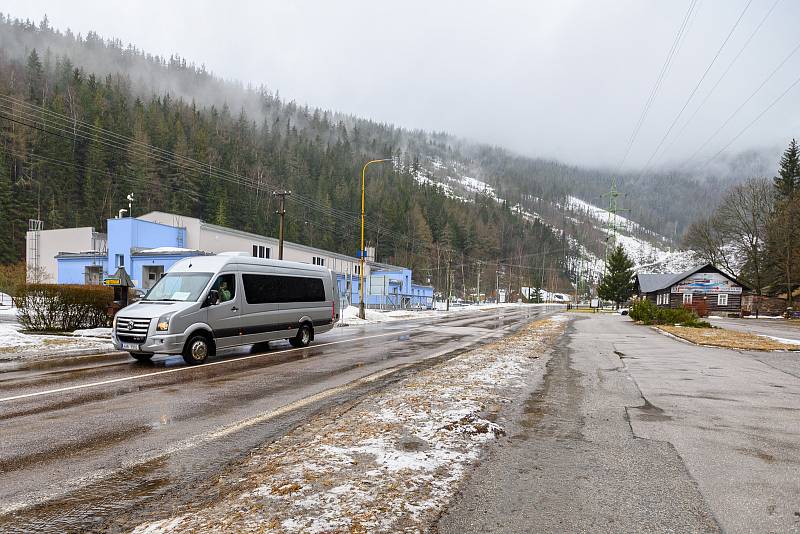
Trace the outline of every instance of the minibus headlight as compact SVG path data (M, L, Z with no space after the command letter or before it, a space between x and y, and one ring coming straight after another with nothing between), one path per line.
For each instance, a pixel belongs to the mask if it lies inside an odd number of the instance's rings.
M169 317L162 317L158 321L156 330L160 332L168 331L169 329Z

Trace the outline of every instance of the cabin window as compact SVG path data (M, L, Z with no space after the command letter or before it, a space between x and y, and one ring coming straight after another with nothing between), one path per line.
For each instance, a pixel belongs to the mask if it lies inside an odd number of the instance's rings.
M312 262L314 265L323 266L325 265L325 259L321 257L317 257L315 256L313 257L312 258Z
M683 304L687 304L691 305L692 303L692 294L690 293L684 293L683 296Z
M318 278L249 274L243 274L242 277L246 300L251 304L302 302L318 302L325 301L325 292L322 280Z
M723 293L719 293L717 297L717 305L720 306L727 306L728 304L728 294Z

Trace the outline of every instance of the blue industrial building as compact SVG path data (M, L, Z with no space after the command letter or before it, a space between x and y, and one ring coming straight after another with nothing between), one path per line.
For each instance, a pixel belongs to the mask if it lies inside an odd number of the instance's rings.
M252 255L270 258L271 238L206 224L197 219L173 217L185 225L172 225L145 219L154 215L149 214L141 218L118 218L108 220L107 250L61 251L55 257L57 265L57 282L65 284L100 284L105 277L123 267L137 288L148 289L176 262L186 257L238 250L249 253L252 245ZM402 308L430 308L433 304L433 287L413 283L411 269L369 261L365 273L365 302L369 307L393 309ZM285 245L287 259L328 266L337 274L340 295L350 303L359 303L359 259L288 242Z

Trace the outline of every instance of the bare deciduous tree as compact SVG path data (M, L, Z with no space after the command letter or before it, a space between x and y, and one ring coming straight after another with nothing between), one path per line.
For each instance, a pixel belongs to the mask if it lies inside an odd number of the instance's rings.
M741 276L750 281L759 296L765 284L765 253L768 226L772 217L773 195L772 183L767 178L753 178L731 188L725 195L716 210L708 217L702 218L691 225L684 238L686 245L697 253L703 259L722 267L736 276Z
M733 187L724 197L717 211L717 215L723 233L728 239L739 256L745 260L742 272L753 284L757 294L761 296L761 291L765 284L764 278L765 254L768 226L772 216L774 187L768 178L753 178Z

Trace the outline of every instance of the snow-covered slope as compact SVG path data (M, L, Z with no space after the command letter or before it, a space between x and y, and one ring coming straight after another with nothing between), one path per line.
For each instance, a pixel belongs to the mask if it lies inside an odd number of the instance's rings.
M528 206L518 203L510 208L528 221L538 220L551 227L556 235L566 233L564 237L573 253L567 258L567 271L580 274L581 278L598 280L604 269L604 259L597 242L586 242L590 238L575 234L563 221L568 220L577 227L586 227L587 222L592 230L595 241L600 235L600 241L603 251L607 241L610 248L614 242L621 244L638 269L647 272L679 272L687 269L695 263L691 252L672 249L670 240L626 217L609 211L575 196L569 196L563 204L547 202L537 198L526 198L525 202ZM471 203L477 193L499 202L505 201L492 185L470 175L469 169L460 163L435 158L423 163L413 178L419 183L436 187L449 197ZM547 211L543 203L559 216L542 217L537 211L541 209Z

